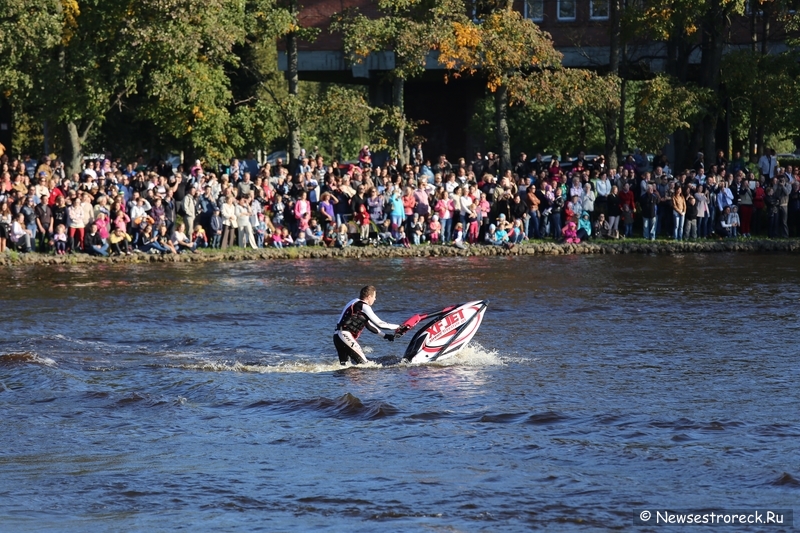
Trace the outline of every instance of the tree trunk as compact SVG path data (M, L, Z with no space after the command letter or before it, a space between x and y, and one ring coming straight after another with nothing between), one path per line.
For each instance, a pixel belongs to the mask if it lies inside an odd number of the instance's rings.
M496 131L496 139L500 152L500 165L502 173L511 168L510 138L507 120L508 100L508 95L507 88L501 85L495 92L495 109Z
M757 162L760 154L764 153L765 145L764 147L765 139L764 141L765 134L763 125L758 124L756 130L755 140L755 144L753 152L751 156L752 162Z
M620 64L621 22L622 0L610 0L609 5L609 16L610 20L609 27L609 74L620 76ZM609 114L606 118L603 125L605 140L605 156L608 169L616 169L618 165L617 142L617 126L618 118Z
M80 174L82 170L81 166L83 154L82 153L82 146L84 139L79 133L77 124L74 122L69 122L64 125L65 135L63 153L63 159L67 176L71 177L74 174Z
M670 38L672 48L668 53L673 54L668 61L668 73L674 76L681 83L687 83L689 71L689 62L694 44L686 38L685 28L681 27L674 32ZM675 169L687 168L693 164L697 152L692 147L693 142L690 134L684 131L678 131L673 134L674 148L674 160L671 167Z
M580 117L579 140L579 150L585 152L587 148L587 123L585 114L582 112Z
M724 36L729 26L729 20L726 9L719 0L712 0L702 26L701 86L710 89L713 93L718 94L720 87L720 73L724 44ZM715 160L716 150L716 131L719 112L719 102L713 102L702 121L703 130L702 139L702 147L706 161L710 163Z
M621 35L620 34L620 0L610 0L609 5L609 73L619 74L619 56Z
M623 161L623 153L626 143L625 115L627 95L626 93L627 85L627 63L628 59L627 54L627 46L623 44L621 51L621 59L619 73L621 79L620 88L620 105L618 121L618 128L616 152L618 161Z
M718 118L717 114L714 112L707 114L703 121L703 151L705 155L705 161L709 162L709 165L716 161L716 133Z
M627 141L626 136L626 122L625 111L627 103L627 80L623 77L620 84L620 107L618 119L618 131L617 152L618 160L623 162L623 151L625 150Z
M617 116L610 114L604 121L603 125L605 140L605 154L607 161L607 170L616 169L619 165L619 161L617 155Z
M298 98L299 79L298 68L298 50L297 37L295 33L291 31L286 38L288 67L287 69L289 97L296 102ZM289 135L290 167L297 164L301 149L300 142L300 130L298 117L292 116L288 122Z
M49 123L48 119L44 119L43 124L43 134L44 154L49 155L51 152L50 134L49 127Z
M396 149L400 166L407 164L410 159L410 149L405 139L405 124L403 124L397 126L396 135ZM404 77L396 76L393 81L392 96L393 100L393 104L399 116L403 117L405 123L404 105Z

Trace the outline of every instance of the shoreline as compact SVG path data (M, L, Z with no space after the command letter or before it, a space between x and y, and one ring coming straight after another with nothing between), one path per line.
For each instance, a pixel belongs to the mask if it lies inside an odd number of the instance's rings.
M134 254L129 256L107 257L91 256L83 253L63 256L36 253L20 254L15 252L0 254L0 266L10 267L36 265L116 264L235 262L240 261L312 259L356 259L426 257L469 257L541 255L646 254L721 253L727 252L750 253L800 253L800 239L791 238L778 240L764 239L752 239L692 242L664 240L648 241L643 240L590 242L575 244L558 244L551 242L537 242L518 245L510 250L497 246L475 245L463 250L451 246L423 245L409 248L389 247L349 247L345 249L316 247L297 247L280 249L268 248L255 250L234 248L223 251L202 251L197 254L162 255Z

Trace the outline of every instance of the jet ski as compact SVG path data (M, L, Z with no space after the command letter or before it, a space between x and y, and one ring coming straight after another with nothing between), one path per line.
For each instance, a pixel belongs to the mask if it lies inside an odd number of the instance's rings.
M405 352L403 359L412 363L423 363L442 360L455 356L473 337L481 324L489 300L478 300L455 306L451 306L439 311L426 314L417 314L405 321L395 332L395 338L400 337L412 329L419 323L425 320L429 320L412 338Z

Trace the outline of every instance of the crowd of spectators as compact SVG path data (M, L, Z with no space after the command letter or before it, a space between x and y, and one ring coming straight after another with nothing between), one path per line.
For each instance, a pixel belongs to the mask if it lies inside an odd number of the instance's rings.
M603 157L586 159L583 153L562 165L558 158L520 155L513 167L501 172L498 156L491 153L451 162L442 154L432 163L417 145L412 151L412 162L401 166L394 160L375 166L367 145L353 164L328 163L320 154L302 152L297 163L259 164L252 155L212 169L199 162L175 169L163 161L125 163L109 156L85 161L82 172L66 176L61 160L44 157L39 161L3 157L0 161L0 253L8 247L24 252L63 254L82 252L100 256L139 253L196 253L200 248L315 246L412 246L427 243L465 247L480 244L510 247L530 239L548 239L569 243L590 239L622 239L640 236L653 240L660 236L678 241L710 238L785 237L800 235L800 168L780 168L772 151L761 157L755 175L738 152L730 163L720 151L715 163L707 167L701 152L692 168L674 173L663 156L650 163L641 153L630 154L619 168L607 168Z

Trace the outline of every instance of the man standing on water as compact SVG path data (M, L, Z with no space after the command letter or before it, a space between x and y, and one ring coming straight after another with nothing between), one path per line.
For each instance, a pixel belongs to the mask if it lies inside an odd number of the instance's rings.
M375 334L382 334L381 329L396 330L400 325L387 323L377 317L371 307L376 299L376 290L374 286L366 286L361 289L359 298L351 301L346 305L339 319L333 339L341 364L345 365L350 358L354 364L362 364L368 362L357 340L362 331L365 327ZM386 340L393 341L395 336L393 332L382 335Z

